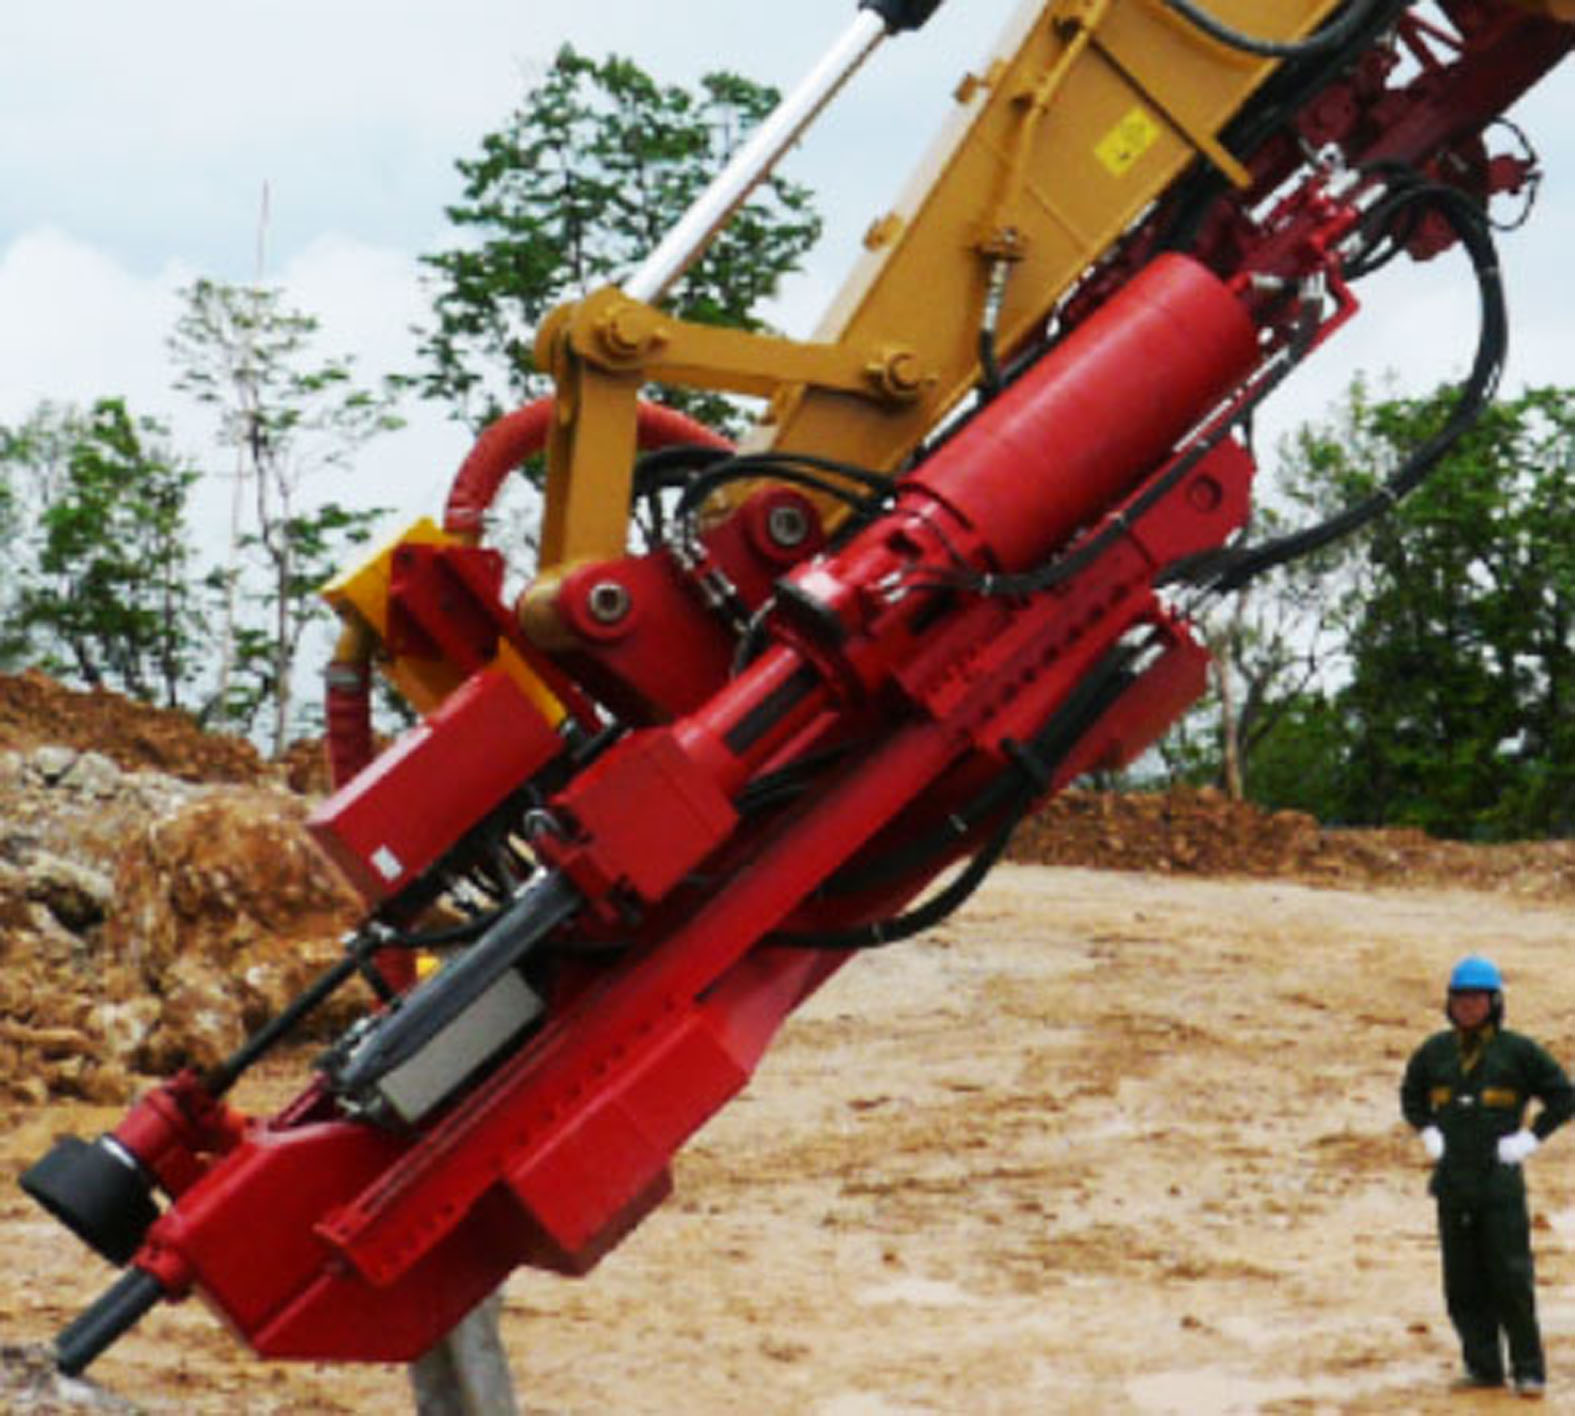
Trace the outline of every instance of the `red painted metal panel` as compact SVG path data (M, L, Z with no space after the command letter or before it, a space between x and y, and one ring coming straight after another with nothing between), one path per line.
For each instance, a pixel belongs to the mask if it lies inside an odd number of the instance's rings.
M562 749L563 740L503 670L489 670L472 677L427 720L409 732L315 810L307 823L312 836L370 903L397 893L454 846L461 836Z

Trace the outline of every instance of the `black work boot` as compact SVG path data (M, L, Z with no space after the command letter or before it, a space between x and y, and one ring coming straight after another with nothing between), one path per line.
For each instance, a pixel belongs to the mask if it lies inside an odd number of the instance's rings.
M1505 1386L1505 1377L1501 1374L1496 1375L1468 1367L1451 1382L1451 1389L1458 1391L1501 1388Z

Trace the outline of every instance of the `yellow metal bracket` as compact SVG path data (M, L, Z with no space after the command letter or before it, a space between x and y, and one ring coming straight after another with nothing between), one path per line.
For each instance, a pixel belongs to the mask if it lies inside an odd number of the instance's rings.
M732 328L683 321L627 296L614 287L604 287L577 304L567 316L563 334L572 352L585 363L612 375L632 375L694 387L768 397L785 383L808 383L825 390L867 397L878 403L907 401L921 393L926 377L913 350L895 346L859 349L839 344L806 343Z
M1001 192L986 233L979 246L981 254L996 261L1020 261L1025 249L1024 221L1015 214L1023 198L1027 170L1041 124L1074 67L1094 37L1095 30L1109 8L1110 0L1068 0L1050 11L1048 22L1065 40L1052 65L1030 87L1017 94L1014 101L1020 113Z
M555 424L547 447L547 484L539 571L549 575L583 561L618 556L624 551L637 431L637 395L650 381L771 398L786 386L809 387L879 407L900 408L920 400L938 379L911 347L891 339L862 347L839 343L812 343L685 321L606 286L577 303L558 308L543 326L535 346L538 365L550 371L556 383Z

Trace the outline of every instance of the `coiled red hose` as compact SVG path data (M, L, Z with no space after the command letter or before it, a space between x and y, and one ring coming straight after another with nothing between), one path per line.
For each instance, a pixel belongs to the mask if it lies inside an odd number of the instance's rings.
M487 513L508 475L545 446L552 426L554 399L544 396L501 417L484 430L454 476L441 522L445 531L473 543L479 540ZM325 674L326 753L332 785L337 789L365 768L373 758L370 661L375 639L366 625L347 619ZM641 401L637 408L637 447L643 452L679 444L696 444L730 451L732 443L689 416L661 405Z

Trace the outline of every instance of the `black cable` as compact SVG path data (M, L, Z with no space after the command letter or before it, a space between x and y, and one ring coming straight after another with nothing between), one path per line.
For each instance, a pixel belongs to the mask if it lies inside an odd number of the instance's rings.
M678 506L680 516L689 516L724 484L747 480L779 480L835 496L863 515L893 495L893 479L849 463L809 454L768 452L735 456L716 466L706 468L685 483ZM833 476L857 483L868 493L863 496L833 480Z
M839 744L806 755L780 768L752 779L738 796L735 805L741 815L747 817L796 797L812 787L818 776L847 757L853 749L848 744Z
M410 950L439 948L468 942L477 937L504 912L507 906L502 905L452 925L419 932L402 932L392 935L386 942L387 947Z
M648 521L642 528L648 546L658 545L666 535L666 522L661 493L685 485L703 470L732 457L731 450L704 444L687 443L668 446L642 455L634 465L631 492L633 504L644 508Z
M641 495L684 485L702 470L733 458L734 454L730 450L703 444L690 443L669 446L646 453L637 460L634 467L634 488Z
M384 946L385 940L381 935L359 934L347 940L343 956L314 980L306 989L246 1039L234 1052L203 1075L203 1089L216 1100L230 1090L243 1074L281 1042L346 981L358 973L376 950Z
M1494 231L1512 232L1520 229L1531 219L1540 192L1543 176L1537 151L1525 131L1510 119L1500 116L1489 127L1503 127L1520 143L1526 168L1525 194L1520 212L1509 220L1489 219Z
M841 930L810 934L781 932L766 937L767 944L814 950L842 951L874 948L908 939L939 924L969 899L1000 859L1027 806L1026 801L1023 810L1009 816L954 881L914 911L889 919Z
M1003 391L1005 384L999 357L997 342L994 332L987 328L979 330L978 341L978 354L981 370L981 378L979 391L982 402L992 401Z
M1363 249L1343 263L1342 274L1349 283L1367 278L1404 253L1420 222L1423 192L1427 184L1421 173L1410 164L1396 161L1383 161L1362 166L1359 170L1364 176L1385 179L1393 189L1363 217L1361 229L1367 240Z
M1377 492L1316 525L1252 547L1238 547L1191 561L1184 572L1184 577L1222 594L1237 590L1266 571L1312 553L1368 524L1417 487L1467 432L1493 397L1507 351L1508 323L1504 292L1492 235L1481 207L1459 189L1435 184L1419 184L1409 191L1412 200L1429 202L1447 219L1467 252L1477 278L1482 316L1475 361L1443 426L1410 454L1391 478Z
M1005 814L998 827L955 880L913 912L840 930L815 932L780 931L768 937L767 943L807 949L842 950L875 948L908 939L942 921L968 900L1002 855L1015 828L1046 789L1052 776L1095 723L1131 685L1131 668L1146 646L1117 644L1080 680L1064 703L1047 719L1027 745L1004 744L1018 769L1000 774L968 803L950 814L945 823L897 851L828 880L827 894L853 893L910 873L997 815Z
M1391 0L1366 7L1364 20L1342 51L1295 59L1277 68L1253 99L1229 123L1218 138L1222 146L1246 167L1270 139L1290 127L1295 117L1341 73L1355 56L1371 48L1407 9L1412 0ZM1178 187L1176 201L1156 244L1159 250L1191 251L1211 209L1232 191L1228 180L1213 164L1202 164Z
M1340 49L1359 33L1380 0L1353 1L1343 14L1324 28L1303 40L1293 41L1272 41L1248 35L1225 24L1191 0L1166 0L1167 6L1197 28L1228 47L1262 57L1298 59L1326 55Z

